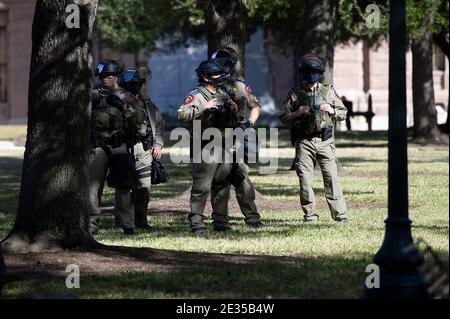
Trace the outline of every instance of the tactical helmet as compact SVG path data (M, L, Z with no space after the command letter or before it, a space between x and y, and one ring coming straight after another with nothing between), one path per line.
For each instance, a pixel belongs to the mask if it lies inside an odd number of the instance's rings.
M233 72L238 61L238 55L236 51L232 48L230 47L224 47L220 48L215 52L211 55L211 59L222 65L226 72L231 74Z
M203 77L205 76L208 77L212 75L221 75L219 78L215 79L211 79L212 84L219 84L224 82L228 76L221 65L216 61L212 60L207 60L202 62L201 62L196 70L195 70L197 74L199 82L204 83Z
M123 72L124 68L124 65L122 61L118 60L105 59L100 62L96 67L95 74L96 76L105 75L119 75Z
M151 71L149 68L145 67L141 67L141 68L127 70L122 73L119 80L119 85L121 86L128 83L140 83L142 84L151 79Z
M150 80L151 76L151 70L145 66L140 68L127 70L122 73L119 79L119 86L120 86L135 95L139 93L143 85L147 79Z
M298 66L298 73L302 73L306 71L315 70L320 72L321 73L325 72L324 71L324 67L322 59L317 55L312 53L307 53L309 54L306 54L302 57Z

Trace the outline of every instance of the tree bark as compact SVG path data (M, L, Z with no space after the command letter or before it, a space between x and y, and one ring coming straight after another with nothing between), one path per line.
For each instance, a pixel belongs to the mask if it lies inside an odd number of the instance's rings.
M1 245L0 246L0 297L1 295L1 277L5 275L6 273L6 267L4 261Z
M438 143L441 139L441 135L437 121L437 115L435 107L433 80L433 54L432 43L433 43L431 31L429 27L431 24L431 18L429 15L427 19L430 23L424 23L420 37L413 40L411 48L412 52L412 61L413 99L414 135L414 139L418 142L424 144L434 141Z
M12 230L2 245L4 250L25 252L77 247L94 242L88 230L91 208L88 192L88 173L90 122L90 103L92 58L90 51L90 44L97 6L97 0L72 1L68 0L37 0L32 29L32 53L29 79L28 114L28 127L17 216ZM80 21L80 28L67 28L66 19L70 13L66 13L66 7L71 4L78 4Z
M323 59L325 66L324 78L323 82L329 84L333 83L334 48L336 43L335 38L335 32L338 6L339 0L327 0L321 1L307 0L305 4L305 16L302 25L303 32L299 35L297 44L294 48L294 61L296 68L300 59L306 53L312 52L318 55Z
M246 0L231 0L227 1L219 0L207 0L204 7L208 41L208 57L220 47L230 47L236 50L239 56L239 60L236 67L236 74L238 77L245 78L245 48L247 41L247 27L248 13L246 5Z

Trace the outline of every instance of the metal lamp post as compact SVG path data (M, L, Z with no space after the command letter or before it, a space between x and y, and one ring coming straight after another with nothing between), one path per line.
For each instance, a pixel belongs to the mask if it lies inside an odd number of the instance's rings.
M427 298L426 286L418 268L423 262L423 258L414 244L411 233L411 222L408 216L408 179L407 156L406 95L406 67L405 59L406 45L405 0L390 0L389 54L389 107L388 160L388 217L386 221L386 228L384 241L380 249L373 258L375 264L380 267L380 288L366 289L365 293L367 298Z

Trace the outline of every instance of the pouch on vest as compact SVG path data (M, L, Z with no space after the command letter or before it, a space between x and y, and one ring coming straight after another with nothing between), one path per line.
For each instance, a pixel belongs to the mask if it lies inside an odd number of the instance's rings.
M128 153L122 153L120 154L112 154L109 158L109 174L106 179L109 187L122 190L127 190L133 188L137 181L137 177L135 171L135 165L133 157Z

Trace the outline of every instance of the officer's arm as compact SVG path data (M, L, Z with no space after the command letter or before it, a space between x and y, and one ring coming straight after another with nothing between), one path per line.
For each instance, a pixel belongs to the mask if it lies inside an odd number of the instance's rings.
M342 121L346 119L347 110L339 96L338 96L335 91L333 87L331 90L331 95L330 93L331 98L328 102L333 108L335 112L336 113L331 116L337 121Z
M155 107L155 136L154 147L158 147L162 149L164 145L163 135L165 130L164 125L165 125L164 120L159 110Z
M291 90L288 95L288 96L283 104L284 111L280 116L280 120L285 124L290 124L296 117L296 111L293 111L297 99L293 91L294 90Z
M185 100L184 104L180 107L177 113L177 118L182 122L189 122L202 117L204 110L205 112L205 107L200 103L198 103L198 101L193 95L189 95Z
M248 120L254 124L255 124L259 117L261 112L261 105L258 99L257 98L253 93L249 85L245 85L245 91L244 95L246 100L247 107L250 108L250 111Z

